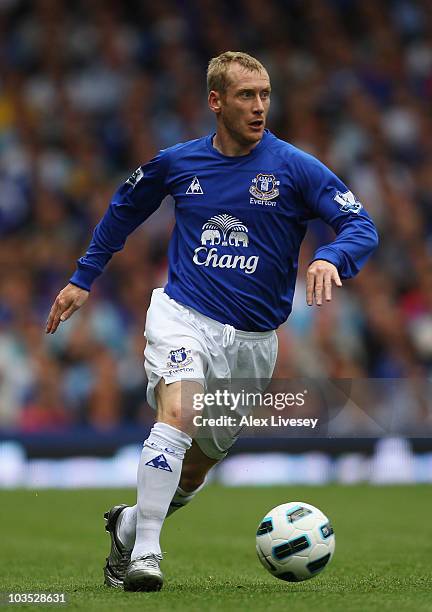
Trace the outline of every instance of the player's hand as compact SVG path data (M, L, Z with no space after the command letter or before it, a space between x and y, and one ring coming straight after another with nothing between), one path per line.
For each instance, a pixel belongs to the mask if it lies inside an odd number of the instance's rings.
M55 333L60 323L67 320L75 311L81 307L88 298L89 292L70 283L58 294L51 308L46 325L46 333Z
M328 303L332 298L332 283L339 287L342 285L336 266L324 260L315 260L310 265L307 271L306 300L308 305L312 307L314 298L316 305L321 306L324 298Z

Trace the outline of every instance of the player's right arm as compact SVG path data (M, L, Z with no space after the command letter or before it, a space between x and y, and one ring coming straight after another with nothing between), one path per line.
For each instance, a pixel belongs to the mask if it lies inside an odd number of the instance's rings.
M56 297L47 320L46 333L54 333L61 322L67 320L87 299L93 282L102 273L104 268L114 253L122 249L129 234L145 221L158 207L167 193L166 179L168 171L169 159L169 150L164 150L144 166L140 166L115 193L107 211L94 230L92 239L85 255L77 260L77 267L68 284Z

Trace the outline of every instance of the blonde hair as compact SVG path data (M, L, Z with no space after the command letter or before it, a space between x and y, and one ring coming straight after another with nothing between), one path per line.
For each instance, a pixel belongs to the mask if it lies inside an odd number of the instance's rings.
M243 52L239 52L227 51L211 59L208 65L207 74L207 84L208 92L213 90L221 93L225 92L230 82L228 76L228 69L232 63L237 63L248 71L268 73L263 64L253 57Z

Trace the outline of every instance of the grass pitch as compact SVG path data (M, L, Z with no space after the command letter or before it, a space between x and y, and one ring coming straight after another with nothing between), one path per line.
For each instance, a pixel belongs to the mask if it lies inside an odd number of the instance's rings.
M315 610L319 612L432 611L432 491L430 486L384 487L357 486L345 487L335 485L322 487L225 488L209 485L189 507L178 512L165 523L162 542L166 555L162 565L166 582L161 593L128 593L103 587L102 569L110 541L103 528L103 512L116 503L134 503L134 492L130 490L34 491L4 491L0 493L1 521L0 590L4 592L66 592L69 603L63 609L118 611L128 610L229 612L290 610L297 612ZM301 500L318 506L330 517L335 528L336 550L334 559L322 574L303 583L285 583L274 578L262 568L255 554L255 533L258 522L268 510L277 505L291 500ZM14 606L10 609L52 609L58 606Z

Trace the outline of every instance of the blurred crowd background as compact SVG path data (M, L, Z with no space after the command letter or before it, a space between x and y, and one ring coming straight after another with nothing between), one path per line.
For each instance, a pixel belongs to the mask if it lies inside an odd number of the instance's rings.
M116 187L161 148L212 132L214 124L206 103L205 70L210 58L226 50L243 50L257 56L269 69L273 87L269 128L280 137L319 157L347 183L375 219L381 238L380 248L357 279L346 281L329 306L308 308L305 302L305 271L315 247L332 239L332 233L321 222L312 224L303 248L293 314L279 332L280 352L275 377L398 378L432 375L432 5L429 0L229 0L170 0L121 2L105 0L0 0L0 427L32 432L86 425L102 430L153 419L146 404L143 360L145 315L152 289L165 283L167 246L173 225L172 202L166 200L159 211L130 237L124 252L115 256L104 275L97 281L88 304L52 337L44 336L44 325L53 299L73 272L75 260L85 251L93 228L103 214ZM432 405L411 409L409 419L432 427Z

